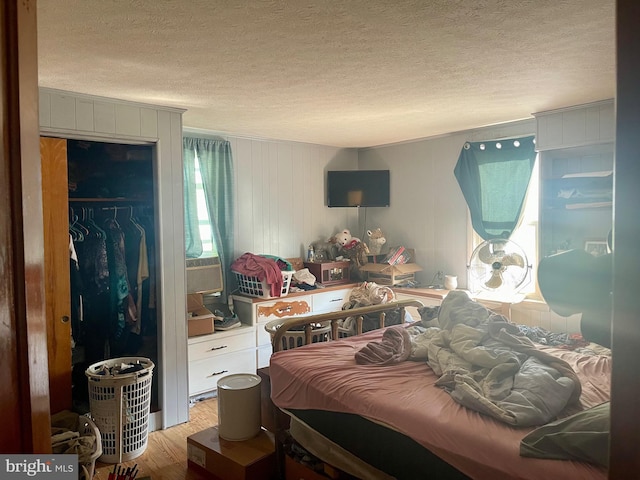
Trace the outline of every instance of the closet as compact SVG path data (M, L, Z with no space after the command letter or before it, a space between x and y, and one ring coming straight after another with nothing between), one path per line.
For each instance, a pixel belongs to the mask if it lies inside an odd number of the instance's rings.
M85 371L89 365L108 358L141 356L150 358L159 368L157 326L156 257L153 158L153 145L136 145L42 137L41 142L45 223L45 244L54 246L46 256L48 276L47 295L51 321L49 337L51 409L55 412L67 407L82 413L88 411L88 392ZM152 392L152 409L158 409L157 383Z
M69 220L85 221L91 217L97 222L103 217L115 216L118 223L127 222L130 214L137 220L149 213L153 218L155 274L149 276L155 280L155 333L151 328L149 338L156 334L156 341L143 340L138 356L153 356L151 349L157 349L157 360L153 375L153 403L149 426L151 431L185 422L189 419L186 310L186 286L184 244L184 208L182 174L182 116L184 109L146 104L45 88L39 90L40 136L50 149L44 149L42 167L42 183L45 220L45 239L47 330L51 392L51 411L57 411L55 402L64 407L71 405L71 365L84 354L79 349L71 359L72 324L69 243ZM100 172L90 167L92 158L111 159ZM95 175L83 184L76 179L86 168ZM133 172L122 169L131 164L146 165ZM68 158L83 158L79 165L68 165ZM104 354L104 347L90 350L89 355ZM87 154L99 145L103 151L96 156ZM101 185L102 178L113 181ZM111 354L111 343L105 347ZM78 380L85 380L84 371ZM140 195L145 190L149 196ZM143 333L145 319L143 310Z

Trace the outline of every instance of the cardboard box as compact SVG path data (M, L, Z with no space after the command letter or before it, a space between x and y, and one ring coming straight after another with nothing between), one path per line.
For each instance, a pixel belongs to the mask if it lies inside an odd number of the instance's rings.
M199 335L209 334L214 332L214 314L206 308L203 303L203 295L199 293L187 295L187 309L188 315L187 319L188 327L188 336L191 337Z
M378 284L390 286L395 285L401 285L411 281L415 280L415 272L423 270L420 266L415 263L415 250L410 248L400 246L390 248L387 254L376 257L373 263L368 263L359 268L361 272L366 272L367 276L367 280ZM388 262L395 262L393 265Z
M404 283L415 278L415 272L423 270L420 266L414 263L409 263L397 265L391 265L384 263L375 264L369 263L362 266L360 270L367 273L368 280L381 285L395 285Z
M264 430L254 438L244 441L229 441L219 438L217 427L212 427L187 437L187 448L188 468L200 471L206 471L221 480L253 480L262 479L267 480L275 478L276 471L274 438L272 434Z

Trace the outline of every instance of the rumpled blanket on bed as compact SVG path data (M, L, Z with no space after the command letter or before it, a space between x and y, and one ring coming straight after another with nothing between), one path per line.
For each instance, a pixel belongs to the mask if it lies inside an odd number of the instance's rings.
M511 425L521 427L544 424L554 419L570 404L579 400L581 389L580 382L575 373L566 362L536 348L532 341L520 333L519 328L501 315L497 315L471 299L464 291L453 291L446 296L441 305L438 320L440 326L426 329L409 328L412 339L412 359L426 359L428 364L440 378L436 384L448 391L456 401L467 407L493 417Z
M495 314L471 299L463 291L451 291L443 301L438 316L439 327L424 328L412 327L408 329L412 342L411 360L426 359L428 364L440 378L436 384L448 391L455 400L463 405L514 426L520 427L542 425L554 419L570 404L579 400L581 392L581 385L575 373L566 362L536 348L532 341L520 333L517 325L509 323L505 317Z
M411 353L411 340L408 331L403 327L391 327L384 331L381 342L370 342L355 354L356 363L361 364L366 364L387 365L401 362L407 360Z

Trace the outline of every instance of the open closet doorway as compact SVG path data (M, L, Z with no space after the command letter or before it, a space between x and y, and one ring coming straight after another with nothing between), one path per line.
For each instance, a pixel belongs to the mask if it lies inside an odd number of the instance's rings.
M151 359L155 363L151 411L159 410L158 380L160 368L158 354L157 241L154 172L155 145L151 144L124 144L83 140L42 137L41 144L45 238L45 288L49 360L51 413L69 408L82 414L89 411L88 386L85 371L90 365L109 358L142 357Z

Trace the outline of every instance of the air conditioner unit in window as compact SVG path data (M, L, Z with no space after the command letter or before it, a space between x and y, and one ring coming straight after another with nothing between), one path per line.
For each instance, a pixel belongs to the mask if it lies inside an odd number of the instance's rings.
M223 282L221 265L218 257L203 257L205 258L186 259L187 281L187 293L213 293L223 291Z

